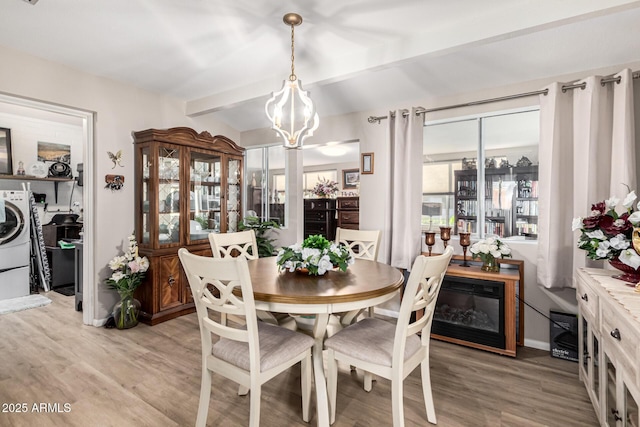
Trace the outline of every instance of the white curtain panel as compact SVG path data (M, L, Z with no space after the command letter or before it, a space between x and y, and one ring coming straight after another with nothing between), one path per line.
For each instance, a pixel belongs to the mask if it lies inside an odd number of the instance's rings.
M585 83L585 88L562 91L562 83L555 83L549 86L547 95L541 95L540 103L541 111L539 186L539 225L537 267L538 283L547 288L573 287L572 277L575 269L589 264L583 251L577 248L577 232L571 232L571 218L588 215L593 204L613 196L624 199L628 191L625 184L634 190L636 185L635 164L635 144L632 76L630 70L625 70L614 77L620 76L620 83L601 84L602 76L592 76L578 83Z
M401 110L389 115L388 128L388 137L391 149L391 188L390 199L387 205L390 227L388 227L390 238L389 262L392 266L409 270L415 258L421 253L421 221L422 187L423 127L424 119L423 115L416 115L416 108L412 108L408 115L404 116L405 110Z

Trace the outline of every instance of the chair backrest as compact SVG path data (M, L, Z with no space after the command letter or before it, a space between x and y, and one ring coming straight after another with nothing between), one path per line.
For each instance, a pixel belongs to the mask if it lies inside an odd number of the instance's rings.
M422 345L427 345L430 338L430 333L436 301L448 266L453 254L453 247L449 245L443 254L435 256L418 256L415 261L405 287L398 318L395 334L393 362L404 360L404 350L407 337L421 332ZM410 320L412 312L424 309L423 317L412 322Z
M258 259L258 251L255 233L253 229L244 231L228 233L209 233L208 237L211 245L214 258L241 257L248 259Z
M259 367L259 351L257 325L257 318L251 280L248 268L247 260L242 257L232 258L216 258L199 256L189 253L187 249L181 248L178 252L179 258L185 271L193 296L198 318L201 335L203 357L211 356L212 346L211 334L232 340L249 343L250 359L250 366ZM221 321L222 314L231 315L244 318L246 322L246 328L240 325L230 326ZM237 295L232 292L239 288L242 295ZM210 316L216 312L221 316Z
M381 234L380 230L360 230L346 229L338 227L336 230L335 244L342 244L348 247L355 259L377 260L378 252L380 244ZM353 250L357 247L357 252Z

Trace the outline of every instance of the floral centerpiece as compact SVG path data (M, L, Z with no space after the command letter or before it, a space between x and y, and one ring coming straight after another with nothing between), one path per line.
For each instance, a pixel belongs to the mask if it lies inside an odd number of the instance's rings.
M485 271L492 271L496 272L499 271L499 265L496 260L498 258L504 258L511 257L511 250L508 245L497 238L493 237L489 237L473 244L470 249L473 259L480 258L483 262L481 269Z
M138 254L138 247L134 234L128 237L129 245L128 249L123 255L114 257L109 263L109 267L113 272L106 282L109 287L118 291L121 299L114 308L113 313L115 324L118 329L126 329L137 325L140 307L140 303L133 296L134 291L140 285L145 274L149 267L149 262L146 256L140 257Z
M347 247L343 245L337 245L329 241L324 237L320 235L312 235L307 238L300 244L295 244L281 249L277 255L276 261L280 271L287 270L291 272L298 271L306 272L310 275L322 275L336 267L342 271L346 271L349 265L354 264L354 259L351 253Z
M624 213L616 213L616 208L620 201L618 198L612 197L606 200L592 205L590 214L586 218L578 217L573 219L572 230L580 230L581 234L577 243L578 248L586 251L588 259L597 260L607 260L614 267L626 273L617 278L637 284L640 280L640 257L632 244L633 240L634 227L640 223L640 211L634 211L634 204L637 198L635 191L630 191L622 202ZM640 210L640 202L635 207Z
M331 197L337 194L339 188L337 182L324 178L320 178L312 190L313 194L319 197Z

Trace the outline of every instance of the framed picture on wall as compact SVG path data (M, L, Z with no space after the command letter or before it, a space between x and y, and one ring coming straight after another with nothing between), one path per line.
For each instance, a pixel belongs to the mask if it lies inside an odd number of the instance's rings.
M362 153L361 156L361 173L364 174L373 174L374 172L374 154L375 153L372 152L368 153Z
M0 174L11 175L13 174L12 165L11 142L10 129L6 128L0 128Z
M356 189L359 183L359 169L343 169L342 174L342 183L343 189Z
M63 163L70 164L71 156L71 147L70 145L55 143L38 141L38 161L62 162Z

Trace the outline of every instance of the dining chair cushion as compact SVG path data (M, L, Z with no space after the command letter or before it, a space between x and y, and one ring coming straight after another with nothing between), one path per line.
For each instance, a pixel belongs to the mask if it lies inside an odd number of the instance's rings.
M396 325L380 319L368 317L347 327L335 335L325 341L325 347L366 362L386 366L391 366L393 353ZM421 348L420 336L415 335L407 337L404 354L405 361Z
M314 342L313 338L306 335L264 322L257 322L260 353L260 368L262 373L294 357L310 347ZM250 370L249 349L248 343L221 338L212 346L212 355L233 365L248 371Z

